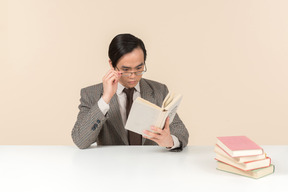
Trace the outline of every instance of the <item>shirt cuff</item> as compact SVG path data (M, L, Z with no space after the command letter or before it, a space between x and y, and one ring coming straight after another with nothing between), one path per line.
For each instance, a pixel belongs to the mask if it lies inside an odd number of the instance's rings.
M166 149L170 150L180 147L180 143L178 138L176 136L172 135L171 135L174 143L173 147L169 148Z
M106 103L102 97L101 97L98 102L98 106L100 110L101 110L104 115L106 115L109 109L110 109L109 104Z

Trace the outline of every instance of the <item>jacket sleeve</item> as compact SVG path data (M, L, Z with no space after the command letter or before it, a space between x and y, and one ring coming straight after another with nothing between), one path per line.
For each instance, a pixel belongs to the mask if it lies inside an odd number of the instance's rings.
M92 143L97 142L97 138L101 130L103 125L107 119L102 112L98 106L98 103L92 104L92 103L89 99L87 91L86 93L86 88L81 90L81 95L80 104L78 108L80 110L77 117L77 120L73 128L72 133L72 137L73 141L80 149L84 149L89 147Z
M175 118L174 116L173 122L169 125L171 135L173 135L177 137L180 143L180 147L171 150L169 151L177 152L182 151L184 147L186 147L188 143L189 135L189 133L184 124L176 112ZM165 91L165 97L169 92L167 87L165 84L164 93Z

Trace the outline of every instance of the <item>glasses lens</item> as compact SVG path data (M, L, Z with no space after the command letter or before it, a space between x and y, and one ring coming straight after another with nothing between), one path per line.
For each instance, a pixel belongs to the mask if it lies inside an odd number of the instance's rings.
M146 71L147 69L145 65L144 64L143 69L141 66L142 70L140 69L142 71L130 72L122 72L122 76L127 77L131 76L133 73L137 76L139 76L143 75ZM117 69L120 71L118 68Z
M122 76L128 77L126 76L131 76L132 74L133 73L137 76L143 75L145 72L146 71L140 71L138 72L122 72Z
M139 76L144 74L144 71L140 71L135 73L137 74L135 75Z

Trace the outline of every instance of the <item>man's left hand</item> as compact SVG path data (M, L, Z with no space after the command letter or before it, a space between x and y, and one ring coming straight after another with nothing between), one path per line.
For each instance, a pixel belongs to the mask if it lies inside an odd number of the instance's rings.
M174 142L170 132L169 123L169 117L166 118L164 129L158 128L160 127L151 126L151 130L153 131L145 130L144 129L144 134L147 134L142 136L145 137L143 138L149 139L155 142L160 146L170 148L174 146Z

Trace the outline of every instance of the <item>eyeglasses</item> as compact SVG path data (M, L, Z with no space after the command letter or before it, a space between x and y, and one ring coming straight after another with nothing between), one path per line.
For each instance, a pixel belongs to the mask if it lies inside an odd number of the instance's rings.
M127 77L131 76L133 73L137 76L140 76L144 74L147 70L146 64L144 64L144 70L137 71L133 72L128 72L119 70L117 67L115 67L117 70L121 72L122 76Z

